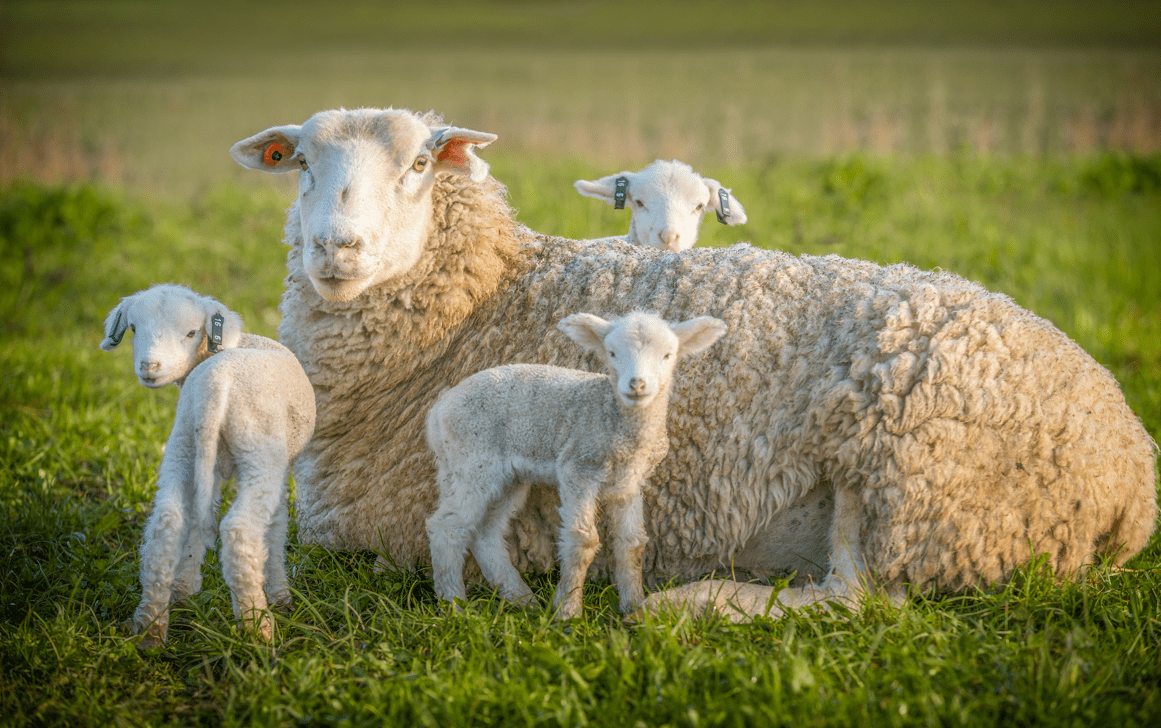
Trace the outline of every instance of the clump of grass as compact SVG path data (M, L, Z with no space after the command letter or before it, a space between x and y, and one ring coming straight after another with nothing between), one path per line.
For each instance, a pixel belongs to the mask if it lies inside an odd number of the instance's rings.
M6 303L0 339L0 673L0 712L11 725L293 724L404 725L997 725L1152 725L1161 714L1161 544L1157 538L1122 571L1098 566L1076 583L1059 583L1032 560L1004 590L955 596L915 595L900 609L871 599L858 610L803 611L746 625L656 617L626 624L616 612L615 590L606 583L588 584L583 618L557 625L543 609L520 610L477 588L463 614L445 615L424 575L376 565L376 554L335 552L299 542L293 529L288 556L296 606L275 618L275 641L268 646L236 632L227 589L211 552L203 591L175 608L168 644L143 653L120 627L139 599L136 552L177 390L148 391L134 383L124 354L98 351L103 316L120 297L158 281L175 280L216 296L244 314L248 329L273 336L286 255L280 239L284 194L236 187L210 188L187 204L162 205L100 188L27 186L0 190L0 248L33 252L22 306ZM1143 183L1093 183L1093 179L1147 179L1155 162L1123 158L1074 162L985 160L956 156L895 162L854 156L827 162L777 162L703 170L733 186L751 218L742 229L706 223L702 244L727 245L737 237L799 253L830 253L951 270L1005 292L1054 322L1113 370L1153 437L1161 436L1161 275L1156 242L1161 226L1161 190ZM586 238L625 231L627 217L575 195L570 182L604 171L569 161L553 167L501 155L492 170L508 184L521 221L546 232ZM534 575L531 585L545 604L551 599L554 574ZM4 268L6 291L23 279Z

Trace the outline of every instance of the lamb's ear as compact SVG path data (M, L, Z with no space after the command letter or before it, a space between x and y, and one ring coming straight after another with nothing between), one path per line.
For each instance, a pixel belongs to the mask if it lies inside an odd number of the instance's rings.
M558 328L587 351L604 352L604 339L611 327L611 323L595 315L586 313L579 313L568 316L559 322Z
M429 148L436 161L436 171L444 171L467 175L473 182L482 182L487 176L490 166L475 154L475 148L487 146L498 138L495 134L454 127L438 127L431 129L432 135L428 143Z
M243 323L241 317L213 298L204 295L203 300L206 307L205 331L211 351L235 348L239 345L243 327ZM221 343L214 343L214 316L220 317Z
M298 170L302 168L296 158L302 128L298 124L273 127L253 136L235 143L230 150L231 157L241 165L248 168L275 174L282 174Z
M119 346L130 324L129 319L129 310L133 296L129 296L122 299L117 306L112 309L106 319L104 326L105 338L98 344L103 351L110 352Z
M718 221L731 226L745 224L747 221L747 216L742 205L732 194L731 190L723 187L718 181L710 178L702 178L710 193L709 206L716 212ZM723 197L725 202L723 206Z
M679 341L678 357L699 352L709 347L725 334L728 328L724 321L710 316L702 316L671 326Z
M619 173L607 176L594 181L578 180L574 183L575 189L582 195L605 201L609 204L615 204L616 180L623 177L627 180L627 188L631 187L634 175L632 172L623 171Z

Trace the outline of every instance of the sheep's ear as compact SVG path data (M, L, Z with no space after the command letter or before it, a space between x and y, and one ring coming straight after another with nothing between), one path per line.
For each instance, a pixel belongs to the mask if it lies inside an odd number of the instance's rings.
M581 195L605 201L609 204L615 204L616 180L625 177L628 183L627 187L631 187L634 173L624 171L619 173L607 176L594 181L578 180L574 183L574 187Z
M708 178L702 178L710 193L709 205L716 212L718 221L731 226L745 224L747 221L747 216L741 204L732 194L731 190L723 187L718 181Z
M702 316L671 326L678 338L679 344L678 357L699 352L709 347L725 334L728 327L722 320L709 316Z
M273 127L253 136L238 142L231 147L230 156L241 165L248 168L275 174L282 174L298 170L302 168L296 158L302 128L297 124Z
M568 316L559 322L558 328L587 351L603 352L604 340L611 327L611 323L595 315L586 313L579 313Z
M235 348L239 345L242 333L243 325L241 317L213 298L203 297L206 303L205 332L209 343L213 345L214 327L214 316L220 317L221 337L221 344L210 347L212 351Z
M110 352L119 346L129 326L129 312L132 296L122 299L118 305L111 310L106 319L104 326L105 338L98 344L103 351Z
M432 135L428 143L429 148L436 161L436 171L444 171L466 175L474 182L482 182L487 176L490 166L475 154L475 148L487 146L498 138L495 134L454 127L439 127L431 129Z

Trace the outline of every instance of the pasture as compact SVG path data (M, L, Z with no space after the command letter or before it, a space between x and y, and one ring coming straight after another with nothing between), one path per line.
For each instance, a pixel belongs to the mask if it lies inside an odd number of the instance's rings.
M705 222L700 245L727 245L741 239L766 247L943 268L1005 293L1058 326L1113 372L1153 439L1161 438L1161 64L1156 25L1131 2L1112 10L1075 2L1048 14L1035 2L998 23L988 2L934 17L914 2L883 20L878 3L860 0L828 14L787 3L775 24L754 8L731 15L726 4L690 4L633 50L625 27L659 8L645 2L619 24L605 23L602 5L508 3L492 14L471 3L451 3L437 35L425 11L363 5L313 24L303 9L211 3L193 19L145 3L9 3L0 8L0 427L0 725L1076 725L1153 726L1161 716L1161 534L1122 571L1096 567L1077 583L1059 583L1030 563L1005 590L956 596L915 595L901 609L870 600L858 611L802 612L745 625L657 618L623 622L607 582L588 585L584 617L560 626L542 609L519 610L480 588L465 613L450 618L438 608L429 577L403 570L376 571L372 552L332 552L299 543L292 527L289 560L296 607L277 616L273 645L237 633L216 559L209 555L204 590L175 610L167 645L141 653L120 627L139 599L136 553L178 391L148 391L133 380L128 353L99 351L103 317L120 297L156 282L173 281L217 297L242 315L249 331L274 337L287 249L278 241L294 180L245 173L227 157L230 142L337 104L437 108L455 123L501 134L485 156L523 222L540 231L585 238L625 232L629 217L573 191L572 183L675 155L730 186L751 217L740 229ZM535 577L536 593L547 603L556 575Z

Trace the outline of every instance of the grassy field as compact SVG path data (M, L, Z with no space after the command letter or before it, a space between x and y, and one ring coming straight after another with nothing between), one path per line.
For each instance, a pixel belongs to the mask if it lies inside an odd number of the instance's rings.
M149 391L134 383L127 351L100 352L101 322L120 297L155 282L174 281L216 296L242 314L250 331L274 336L285 266L281 227L295 180L245 173L224 152L236 139L338 104L437 108L457 123L501 134L484 153L524 223L544 232L585 238L626 231L628 215L574 193L572 182L676 155L732 187L751 219L740 229L705 223L701 244L726 246L741 238L769 248L943 268L980 282L1054 322L1114 373L1153 438L1161 436L1161 18L1144 3L961 2L846 0L820 8L808 3L537 3L349 4L317 17L306 3L14 2L0 3L0 725L942 725L1152 726L1161 721L1161 535L1121 571L1097 568L1076 584L1060 584L1031 564L1002 592L914 598L900 609L869 601L859 612L800 613L747 625L653 619L627 625L616 615L608 583L590 584L584 617L562 627L541 610L520 611L480 589L464 614L446 617L423 574L375 571L371 553L336 553L301 544L292 530L289 556L296 607L276 617L275 643L266 646L234 631L228 592L211 553L204 591L178 608L166 647L142 653L119 628L139 599L136 553L178 390ZM537 594L551 595L552 574L536 576Z

